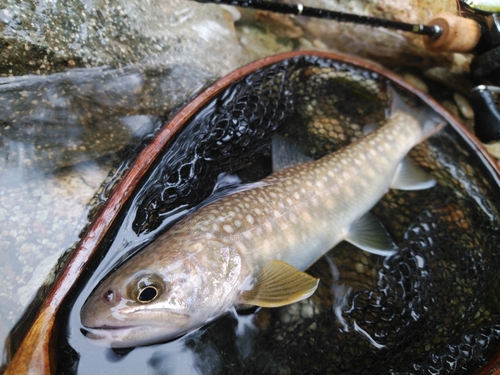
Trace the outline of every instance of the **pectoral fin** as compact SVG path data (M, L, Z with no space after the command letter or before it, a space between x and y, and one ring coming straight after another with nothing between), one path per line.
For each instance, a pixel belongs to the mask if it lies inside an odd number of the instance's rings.
M284 261L274 260L269 262L262 268L252 289L240 293L239 304L253 305L265 307L277 307L287 305L304 299L312 295L318 286L319 279L314 278L307 274L298 270Z
M394 177L390 187L395 189L404 190L420 190L427 189L433 187L437 182L426 172L406 157L399 165L397 169Z
M389 234L386 229L378 219L370 213L367 213L352 224L350 228L345 232L344 240L368 252L379 255L386 256L393 255L396 251L396 247Z

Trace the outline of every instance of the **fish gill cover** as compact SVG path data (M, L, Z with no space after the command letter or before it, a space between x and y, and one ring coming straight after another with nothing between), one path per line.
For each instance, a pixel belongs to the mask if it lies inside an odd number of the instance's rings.
M393 257L383 258L365 253L343 242L309 269L310 274L321 279L317 292L307 300L277 309L262 309L245 317L225 316L182 338L157 346L137 348L130 353L117 353L119 358L98 367L106 373L127 373L129 363L134 372L141 366L159 373L175 373L175 355L169 355L169 346L180 344L193 353L193 370L208 374L241 373L322 373L342 374L407 373L467 373L484 364L498 347L500 336L500 301L496 292L500 285L498 247L499 212L498 183L471 148L452 127L448 127L412 150L410 157L429 171L439 183L433 189L415 192L389 191L372 211L385 225L399 249ZM387 78L352 65L324 58L306 56L288 59L252 73L236 82L202 109L171 142L135 198L136 205L129 212L133 232L144 235L158 228L180 207L193 207L211 194L220 173L241 170L250 175L249 180L261 178L270 171L268 166L270 137L276 132L295 139L314 159L345 146L362 136L363 127L377 124L384 120L387 107ZM97 351L86 354L72 333L69 342L79 355L78 373L90 373ZM59 372L75 371L59 357ZM77 312L86 298L84 291L72 310ZM410 102L418 99L405 92Z

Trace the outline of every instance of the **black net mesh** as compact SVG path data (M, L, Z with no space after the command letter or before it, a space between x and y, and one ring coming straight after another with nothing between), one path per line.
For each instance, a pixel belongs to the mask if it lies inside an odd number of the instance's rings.
M144 190L148 192L138 208L133 230L138 233L155 229L160 225L165 214L183 205L194 205L208 196L212 190L219 174L223 171L238 169L269 145L269 138L277 129L280 124L288 121L294 112L294 104L291 92L288 87L289 72L286 63L246 77L241 83L230 88L212 102L198 114L194 120L176 141L177 152L166 154L160 162L161 168L157 168L150 177Z
M444 374L471 372L485 362L497 348L500 337L500 303L497 292L500 286L500 257L496 256L499 245L498 185L481 160L456 132L449 127L413 149L410 156L437 179L439 185L429 190L415 192L389 191L373 210L387 228L400 249L395 256L384 258L366 253L346 243L339 244L308 271L322 280L317 292L309 299L279 309L261 309L237 320L232 315L219 319L186 338L186 345L197 355L198 367L205 374L259 373L270 374L326 373L331 374L431 373ZM270 137L277 132L295 139L315 158L344 146L360 137L365 126L375 126L384 120L387 107L387 82L384 77L343 63L312 57L299 57L281 62L253 73L234 84L205 107L174 140L142 188L133 229L138 233L150 232L179 207L194 206L210 194L220 173L246 168L251 171L252 178L260 178L270 170L260 160L268 160ZM252 322L242 328L242 320ZM417 100L405 94L409 101Z

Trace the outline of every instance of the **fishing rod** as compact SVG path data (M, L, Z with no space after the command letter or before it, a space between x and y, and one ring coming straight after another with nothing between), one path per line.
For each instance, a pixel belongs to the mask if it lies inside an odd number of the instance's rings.
M405 31L428 36L432 38L436 38L441 34L442 30L440 26L429 26L416 24L412 24L401 22L347 13L304 6L301 4L290 4L280 3L262 0L194 0L203 3L214 3L270 11L285 14L299 15L309 17L319 18L351 23L361 24Z
M399 30L424 36L424 44L427 49L434 52L448 52L471 53L475 55L471 64L471 74L474 78L500 86L500 2L496 0L461 0L461 17L448 12L440 12L426 25L408 23L323 9L308 7L301 4L289 4L263 0L193 0L202 3L211 3L229 5L262 10L291 15L311 17ZM500 95L497 90L493 90L494 86L483 86L478 87L471 92L471 103L476 114L475 121L476 134L484 142L500 140L500 110L495 103L494 95Z
M425 36L425 44L428 49L437 52L460 52L465 53L488 49L490 37L484 26L475 20L458 16L445 12L438 14L428 25L408 23L330 10L308 7L301 4L288 4L262 0L194 0L201 3L212 3L237 6L299 16L304 16L372 26L404 31Z

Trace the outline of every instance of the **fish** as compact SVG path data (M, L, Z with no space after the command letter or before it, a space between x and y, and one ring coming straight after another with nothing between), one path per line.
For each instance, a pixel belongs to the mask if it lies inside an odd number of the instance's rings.
M447 123L428 107L410 108L393 88L391 116L378 129L368 132L360 140L315 161L301 153L297 145L283 137L273 137L272 144L273 173L261 180L247 185L204 205L180 221L115 270L92 291L81 309L80 316L86 336L96 344L118 348L126 348L166 341L182 336L235 309L252 306L275 307L287 305L309 297L316 291L319 280L303 272L341 241L347 241L364 250L385 257L393 255L398 249L388 232L370 210L390 188L411 190L430 189L437 183L429 174L405 157L413 147L443 127Z

